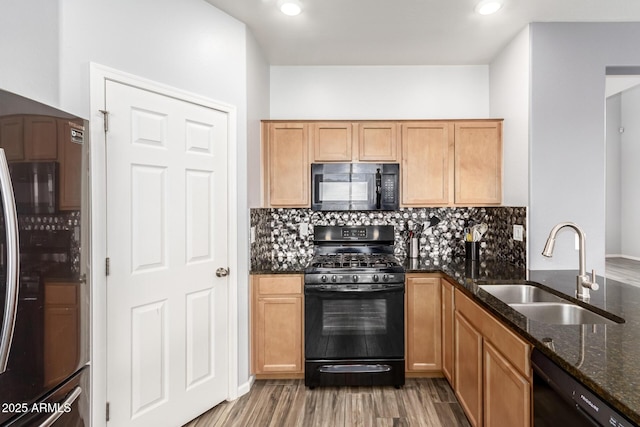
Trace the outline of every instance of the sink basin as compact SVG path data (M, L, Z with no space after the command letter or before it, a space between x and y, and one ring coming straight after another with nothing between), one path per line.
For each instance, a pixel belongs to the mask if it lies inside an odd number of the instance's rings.
M505 303L509 304L514 303L550 302L560 302L564 301L563 299L538 287L525 284L503 284L499 285L480 285L479 287Z
M567 302L539 302L537 303L515 303L509 304L513 309L519 312L529 319L551 324L573 325L586 324L616 324L616 322L575 304Z

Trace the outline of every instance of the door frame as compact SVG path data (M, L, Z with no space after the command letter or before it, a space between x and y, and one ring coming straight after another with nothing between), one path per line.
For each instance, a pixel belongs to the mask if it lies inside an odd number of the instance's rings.
M236 107L147 79L94 63L90 63L90 115L89 120L90 136L91 194L91 282L91 350L90 354L91 374L91 413L92 425L96 427L106 426L107 374L106 352L107 348L107 291L106 287L105 262L107 255L106 207L106 136L104 130L104 118L101 112L105 104L105 82L109 80L139 88L225 112L228 118L227 164L228 182L228 260L231 273L228 277L228 346L229 374L227 400L235 400L239 395L238 372L238 312L237 289L239 271L238 266L238 214L237 151L237 116Z

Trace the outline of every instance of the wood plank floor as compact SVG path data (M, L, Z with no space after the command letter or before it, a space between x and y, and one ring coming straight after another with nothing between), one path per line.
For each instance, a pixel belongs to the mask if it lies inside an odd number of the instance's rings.
M610 258L606 258L605 263L605 277L635 286L640 286L640 261L617 257Z
M400 389L389 387L328 387L311 390L305 387L303 380L257 380L249 393L232 402L223 402L183 427L237 426L276 427L302 426L307 427L343 427L359 426L366 427L401 426L440 427L470 426L447 381L443 377L430 379L407 379L405 386Z

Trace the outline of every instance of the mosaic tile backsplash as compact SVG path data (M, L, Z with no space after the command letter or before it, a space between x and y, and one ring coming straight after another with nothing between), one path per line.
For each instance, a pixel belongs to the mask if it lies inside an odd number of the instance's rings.
M448 261L464 255L464 229L485 222L489 228L481 240L481 257L485 259L501 260L526 268L526 241L513 241L513 225L526 226L526 207L444 207L439 208L402 208L397 211L378 212L362 211L313 211L309 209L285 209L263 208L251 209L250 214L251 227L255 227L255 240L251 245L251 271L291 271L304 269L313 254L313 226L318 225L393 225L395 230L395 254L401 260L407 257L406 230L412 230L419 238L419 257ZM430 219L436 216L441 222L429 228ZM306 228L308 232L305 236L301 231Z

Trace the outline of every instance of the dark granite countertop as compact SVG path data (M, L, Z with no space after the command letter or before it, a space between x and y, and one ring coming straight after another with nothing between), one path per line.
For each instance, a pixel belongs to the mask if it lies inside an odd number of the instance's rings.
M601 289L592 292L589 304L599 310L618 316L625 320L623 324L573 325L553 325L528 319L501 301L479 288L479 284L500 283L524 283L528 280L562 293L563 298L584 305L574 298L577 270L545 271L530 271L505 262L494 261L470 264L461 259L422 259L417 260L407 259L403 263L407 273L442 272L455 281L460 289L569 373L575 377L636 424L640 424L640 288L601 277L596 277ZM251 271L251 274L303 274L303 268L286 268L266 271ZM553 344L553 348L545 344L550 338Z
M575 377L636 424L640 424L640 288L601 277L596 277L601 289L591 292L590 306L626 320L623 324L571 325L553 325L528 319L504 303L478 287L479 284L500 283L524 283L530 281L562 293L562 297L581 305L585 304L574 299L577 270L545 271L530 271L500 262L482 263L471 265L461 260L443 262L436 260L423 260L419 261L405 260L406 272L443 272L456 281L460 289L514 330L570 374ZM543 340L548 343L550 338L553 345L544 345Z

